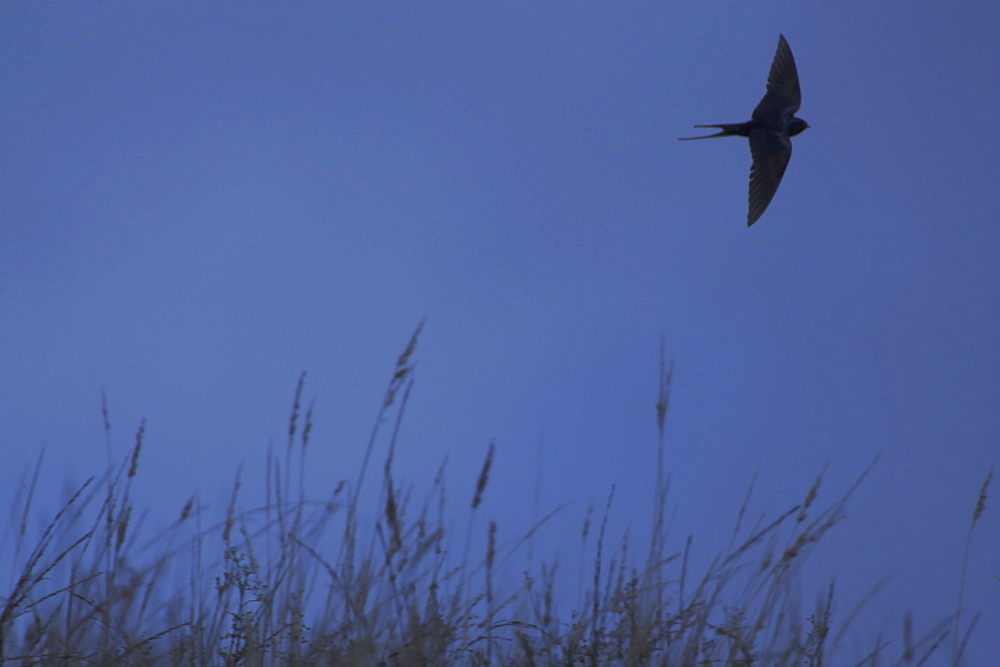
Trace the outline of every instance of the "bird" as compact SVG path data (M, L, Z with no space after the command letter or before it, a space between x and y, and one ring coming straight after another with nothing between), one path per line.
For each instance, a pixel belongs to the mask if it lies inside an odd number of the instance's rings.
M684 138L679 140L689 140L729 136L748 137L752 158L749 187L747 226L752 226L762 215L774 196L786 169L792 152L790 137L797 135L809 127L808 123L794 115L800 107L801 97L798 74L791 50L784 36L779 34L778 46L768 76L766 93L754 110L750 121L732 124L698 125L693 126L721 129L718 133L704 136Z

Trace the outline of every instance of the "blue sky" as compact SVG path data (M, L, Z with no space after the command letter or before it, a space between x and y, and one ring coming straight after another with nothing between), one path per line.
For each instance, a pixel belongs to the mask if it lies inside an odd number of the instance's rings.
M659 339L676 363L667 430L676 538L693 532L706 560L729 532L750 477L758 471L756 510L774 515L799 501L826 463L826 499L838 496L878 452L882 459L850 504L850 516L812 557L818 590L835 574L845 608L888 573L893 578L867 612L871 632L896 630L906 608L925 629L954 609L963 544L978 489L1000 450L1000 340L999 197L1000 6L990 3L586 4L108 3L0 4L0 194L4 241L0 248L1 487L9 488L44 446L53 509L66 480L100 472L105 460L100 391L107 394L117 455L124 455L142 418L147 420L142 466L146 502L173 518L191 492L222 499L242 459L251 491L269 441L283 442L295 381L307 369L306 397L316 400L309 486L319 495L354 474L394 361L420 319L427 317L397 462L403 477L425 489L446 454L453 498L470 493L489 441L497 441L497 459L484 507L512 537L531 520L535 462L542 446L543 508L571 502L559 529L576 538L585 508L618 486L612 525L646 527L651 500ZM749 150L743 138L677 143L696 124L745 121L761 96L780 32L798 61L807 131L796 138L790 165L773 203L752 229L745 226ZM987 629L1000 626L1000 521L992 499L974 537L966 602L983 613L974 649L982 657L1000 649Z

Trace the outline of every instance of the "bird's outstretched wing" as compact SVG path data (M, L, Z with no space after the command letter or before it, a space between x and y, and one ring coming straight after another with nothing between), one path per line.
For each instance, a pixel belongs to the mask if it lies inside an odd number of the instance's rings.
M779 43L769 73L767 85L767 92L755 109L752 115L753 120L764 120L777 115L786 114L791 118L799 108L801 103L801 97L798 74L791 50L783 35L779 35Z
M749 132L749 142L753 161L750 175L747 226L751 226L764 212L774 196L789 162L793 146L787 135L781 132L755 129Z

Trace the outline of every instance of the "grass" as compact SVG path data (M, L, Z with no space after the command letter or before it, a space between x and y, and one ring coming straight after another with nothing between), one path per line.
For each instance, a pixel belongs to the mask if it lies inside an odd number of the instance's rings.
M284 452L267 454L265 499L253 509L241 510L241 473L238 469L225 513L213 520L194 495L184 504L173 524L146 541L132 501L145 428L140 424L130 456L114 466L109 455L106 474L80 485L28 546L42 460L22 479L2 544L4 561L17 564L0 613L0 663L15 665L776 665L921 665L932 659L958 666L976 621L962 610L965 564L955 612L915 639L909 614L904 619L898 640L876 639L869 654L848 659L841 648L864 599L842 618L835 618L833 582L806 611L794 590L803 560L845 515L847 501L875 463L871 463L848 490L823 509L818 507L822 473L807 487L803 501L768 521L748 522L752 482L726 548L706 565L691 562L691 536L674 545L665 523L669 483L664 460L664 434L672 371L661 352L659 393L656 408L659 442L649 545L637 552L626 536L620 545L610 546L606 529L614 487L601 514L589 510L580 531L580 557L590 575L578 582L579 607L563 613L558 591L565 589L556 559L537 565L523 554L560 508L556 508L516 540L500 543L497 523L479 515L496 448L490 443L469 504L464 548L453 550L443 466L421 502L402 492L393 467L397 438L413 383L412 357L420 334L419 326L395 366L356 477L321 500L304 497L303 480L312 423L312 407L302 408L305 374L297 383ZM361 506L362 491L376 447L385 443L377 513ZM991 472L978 495L966 543L966 556L987 497ZM516 585L499 576L517 557L528 563ZM487 541L481 557L470 539L485 521Z

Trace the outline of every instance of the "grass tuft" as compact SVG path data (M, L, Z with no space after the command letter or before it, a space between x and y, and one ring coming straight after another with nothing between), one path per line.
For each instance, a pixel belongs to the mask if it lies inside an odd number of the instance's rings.
M411 390L421 321L394 366L356 477L331 483L329 496L311 499L304 491L305 458L313 423L313 403L303 412L306 373L301 373L295 388L284 455L267 450L263 503L246 504L240 466L236 470L228 502L214 520L196 493L188 498L175 522L149 539L130 498L146 427L142 421L128 458L116 466L110 458L110 417L103 391L101 404L109 455L104 475L81 484L46 523L33 547L27 547L28 526L40 514L35 500L43 457L22 477L1 546L13 574L0 608L0 663L7 665L332 665L337 666L484 665L742 665L923 664L936 655L959 665L977 620L962 608L966 567L974 528L984 512L992 471L986 476L971 516L955 611L921 636L906 613L899 642L879 637L864 655L846 658L840 648L859 610L885 582L880 582L845 615L838 616L833 581L804 613L795 589L803 561L847 515L847 502L877 461L873 460L853 485L826 507L819 505L825 468L807 487L804 500L771 519L745 526L756 474L738 511L728 546L707 562L698 563L691 534L675 541L667 529L666 419L674 363L667 363L661 339L656 419L658 438L650 541L637 554L628 530L616 544L608 528L616 488L612 485L598 526L592 504L583 516L573 602L558 559L535 561L532 544L565 506L548 511L522 535L505 539L503 527L482 502L497 448L490 442L469 507L464 549L456 549L445 489L445 461L422 499L397 479L392 463ZM386 451L376 512L361 506L361 489L375 448Z

